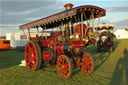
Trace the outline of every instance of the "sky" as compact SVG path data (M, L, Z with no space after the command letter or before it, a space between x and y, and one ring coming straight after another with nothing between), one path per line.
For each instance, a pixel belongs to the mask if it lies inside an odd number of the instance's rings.
M93 5L98 6L102 8L106 9L106 16L102 17L100 22L103 23L103 22L109 24L114 24L116 27L116 29L121 28L128 27L128 0L0 0L0 36L3 35L4 35L9 32L19 32L22 30L19 30L19 26L33 21L35 20L49 16L62 11L65 10L64 6L66 3L70 3L74 4L73 8L74 7L82 5Z

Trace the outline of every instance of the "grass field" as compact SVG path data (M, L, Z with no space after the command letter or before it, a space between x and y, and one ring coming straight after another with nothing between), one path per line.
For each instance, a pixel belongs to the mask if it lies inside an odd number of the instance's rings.
M38 71L31 71L26 67L20 67L17 65L21 62L20 61L24 59L24 52L19 50L12 50L4 51L0 51L0 85L128 85L128 38L127 40L123 39L125 40L116 40L114 43L114 45L115 49L113 53L109 53L109 52L104 50L100 53L97 53L96 50L96 46L91 46L85 49L87 51L85 52L91 53L92 57L93 56L95 63L95 69L93 73L89 75L85 74L78 68L73 71L73 74L71 78L67 79L63 79L58 75L57 70L55 66L47 67L45 67L41 69Z

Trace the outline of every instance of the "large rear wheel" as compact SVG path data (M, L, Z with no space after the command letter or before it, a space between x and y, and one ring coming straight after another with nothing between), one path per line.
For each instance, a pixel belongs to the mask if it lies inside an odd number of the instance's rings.
M66 79L70 77L72 73L72 63L69 57L65 55L61 55L58 57L57 64L57 68L58 72L61 77Z
M88 53L84 53L81 58L80 62L80 66L82 71L88 74L92 73L94 69L94 63L93 59Z
M29 41L25 47L25 59L27 67L31 70L38 70L40 68L42 60L41 55L41 50L37 42L33 41Z

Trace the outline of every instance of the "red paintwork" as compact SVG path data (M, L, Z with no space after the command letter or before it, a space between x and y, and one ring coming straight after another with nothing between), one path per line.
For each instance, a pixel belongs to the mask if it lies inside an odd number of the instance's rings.
M11 41L9 40L0 40L0 50L10 49L11 47ZM9 43L4 43L4 42L8 42Z
M45 40L46 39L42 40L42 46L55 46L56 44L56 38L54 38L60 34L60 32L55 32L50 34L50 38ZM51 40L51 38L52 38L52 39Z
M77 41L71 41L72 45L70 46L73 47L69 49L73 49L77 47L84 47L85 43L84 45L84 42L81 40Z
M34 46L30 43L28 43L25 48L25 58L26 64L30 70L34 70L37 58L36 53Z
M50 37L55 37L61 34L59 33L61 32L54 32L50 34Z
M58 44L56 48L57 50L58 55L65 53L63 51L63 49L64 43L60 43L62 44Z
M90 40L93 44L96 40L97 39L92 39L94 38L88 40Z
M51 40L50 39L48 40L43 40L42 42L42 46L48 46L48 44L49 44Z
M44 50L43 55L43 60L50 60L50 53L49 52L45 52Z
M104 34L109 33L107 31L103 31L102 34Z
M82 24L77 24L79 25L75 25L74 28L74 34L79 33L80 33L81 36L82 34ZM88 32L87 27L84 23L83 25L83 33L84 35L86 30L87 31L86 36L88 36Z
M31 37L32 42L33 41L37 41L37 38L35 37Z
M46 40L42 40L42 46L55 46L56 44L56 39L50 39Z

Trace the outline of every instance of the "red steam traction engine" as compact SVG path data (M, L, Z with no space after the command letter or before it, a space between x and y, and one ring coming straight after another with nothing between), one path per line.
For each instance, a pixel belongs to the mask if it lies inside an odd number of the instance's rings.
M71 4L66 4L65 6L66 10L51 16L37 20L33 22L26 24L20 26L20 30L23 30L23 31L28 38L29 40L26 46L25 47L25 59L27 67L31 70L38 70L41 66L41 64L46 64L44 65L49 66L55 64L56 64L59 75L63 78L69 78L71 75L73 70L72 68L79 66L83 72L89 74L93 71L94 67L94 64L93 59L91 55L83 51L84 48L89 45L93 43L94 43L95 39L91 37L90 38L90 34L93 34L94 23L94 19L100 17L105 16L105 10L101 8L94 6L89 6L89 5L72 8L73 5ZM38 33L36 36L37 37L32 37L31 35L30 28L36 28ZM24 32L24 29L28 29L28 35ZM46 32L51 32L50 35ZM92 21L92 24L89 22ZM42 29L42 31L38 30L41 29ZM38 35L41 34L43 35Z

